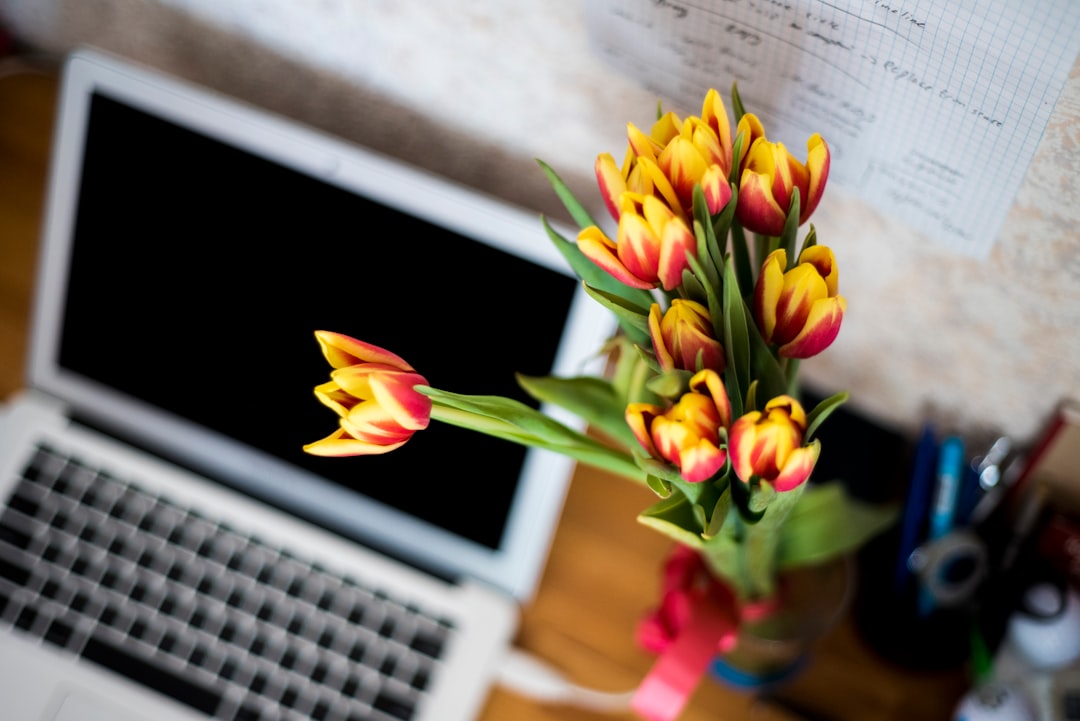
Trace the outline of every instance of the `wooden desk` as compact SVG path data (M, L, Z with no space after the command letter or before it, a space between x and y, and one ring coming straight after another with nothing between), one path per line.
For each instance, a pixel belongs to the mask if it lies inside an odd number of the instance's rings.
M600 690L623 691L635 687L654 660L635 645L633 638L637 620L656 600L659 567L670 546L665 537L636 523L635 514L654 500L649 492L619 479L584 467L575 476L540 589L534 601L525 609L518 645L564 670L573 681ZM725 720L794 721L938 720L947 721L966 684L962 674L910 674L889 666L865 646L849 619L821 642L810 667L786 688L807 715L800 716L707 679L702 682L681 718L685 721ZM6 398L21 385L37 239L39 230L56 87L55 78L40 74L22 74L0 78L0 398ZM586 721L606 718L632 720L632 713L607 714L536 703L497 689L489 700L482 721Z

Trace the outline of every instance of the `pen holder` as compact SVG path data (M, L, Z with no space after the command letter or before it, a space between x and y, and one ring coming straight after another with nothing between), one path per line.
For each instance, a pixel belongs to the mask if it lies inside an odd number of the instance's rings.
M968 607L938 607L923 616L919 611L919 587L914 581L899 589L894 585L893 561L897 553L899 530L881 536L863 548L859 556L860 578L859 591L853 605L853 616L857 630L872 649L884 658L905 668L936 671L961 668L970 657L972 620Z

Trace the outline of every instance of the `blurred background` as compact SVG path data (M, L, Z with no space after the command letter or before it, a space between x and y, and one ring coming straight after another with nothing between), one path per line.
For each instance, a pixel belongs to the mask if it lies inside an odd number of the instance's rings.
M627 121L649 127L659 101L682 114L699 114L700 107L680 108L612 65L592 46L582 0L537 0L412 3L371 0L0 0L0 24L9 36L6 48L49 63L80 44L91 44L238 97L537 211L566 218L534 159L552 164L581 199L598 204L591 167L598 152L623 158ZM868 207L853 190L832 183L813 219L820 241L833 247L841 267L841 293L848 298L848 313L836 344L821 356L803 364L803 378L823 391L851 390L853 408L912 437L927 420L979 442L1005 433L1021 444L1032 441L1062 400L1080 395L1080 85L1080 66L1073 68L1003 228L987 259L964 257ZM723 92L736 78L717 76L715 86Z

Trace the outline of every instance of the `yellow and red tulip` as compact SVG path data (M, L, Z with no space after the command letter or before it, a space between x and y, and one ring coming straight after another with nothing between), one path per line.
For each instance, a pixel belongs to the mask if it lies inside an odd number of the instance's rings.
M769 400L763 411L751 411L735 421L730 430L729 450L734 472L746 484L755 476L770 483L780 493L797 487L809 479L820 453L820 443L816 439L808 445L803 445L807 419L802 405L791 396L783 395Z
M598 226L588 226L578 235L578 247L584 255L621 282L633 288L650 289L660 286L667 290L675 288L682 280L683 271L690 267L686 257L696 254L697 243L695 237L684 221L674 214L668 206L654 196L625 192L622 196L623 207L619 222L616 241L611 241Z
M651 306L649 318L649 329L655 356L663 370L679 369L694 372L703 368L710 368L719 373L723 372L727 362L723 346L715 337L711 317L707 308L696 301L676 298L672 300L668 310L661 312L659 303Z
M389 351L342 334L317 330L316 336L324 356L333 368L330 381L314 388L317 398L339 415L339 428L327 437L304 446L304 451L312 455L329 456L348 456L386 453L400 447L417 431L429 426L432 403L430 399L414 390L414 386L427 385L427 381L402 359Z
M656 196L664 201L674 213L685 221L692 217L693 187L699 183L704 191L707 206L711 215L720 212L731 198L731 189L728 180L733 163L730 124L721 96L715 89L710 89L703 102L701 117L690 116L684 121L670 111L656 121L647 135L632 123L627 126L628 149L620 170L611 154L602 154L597 158L595 170L602 196L609 211L616 220L620 218L623 206L622 193L629 192Z
M720 471L727 461L726 433L731 421L731 407L721 376L715 370L705 369L691 377L688 391L673 405L666 409L647 403L631 403L625 413L627 422L638 441L651 457L664 460L678 468L683 479L692 483L706 481Z
M816 208L824 192L830 165L830 150L819 134L812 135L807 142L807 160L805 165L797 160L782 143L769 142L764 135L759 122L748 114L740 122L740 129L749 132L745 141L749 143L740 163L739 193L736 208L736 217L747 230L764 235L778 236L782 233L795 188L799 191L800 203L799 224L806 222Z
M754 315L763 338L767 343L778 346L777 351L780 356L791 358L808 358L821 352L836 339L846 308L846 299L838 294L838 270L833 252L827 246L813 245L803 251L796 266L787 271L787 254L782 248L772 252L763 263L754 293Z

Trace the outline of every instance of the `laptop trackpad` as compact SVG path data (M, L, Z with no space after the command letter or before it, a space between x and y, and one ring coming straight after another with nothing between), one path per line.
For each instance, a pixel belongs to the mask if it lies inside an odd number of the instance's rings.
M73 693L69 692L64 699L55 715L51 717L51 721L142 721L136 717L125 713L114 705L82 693Z

